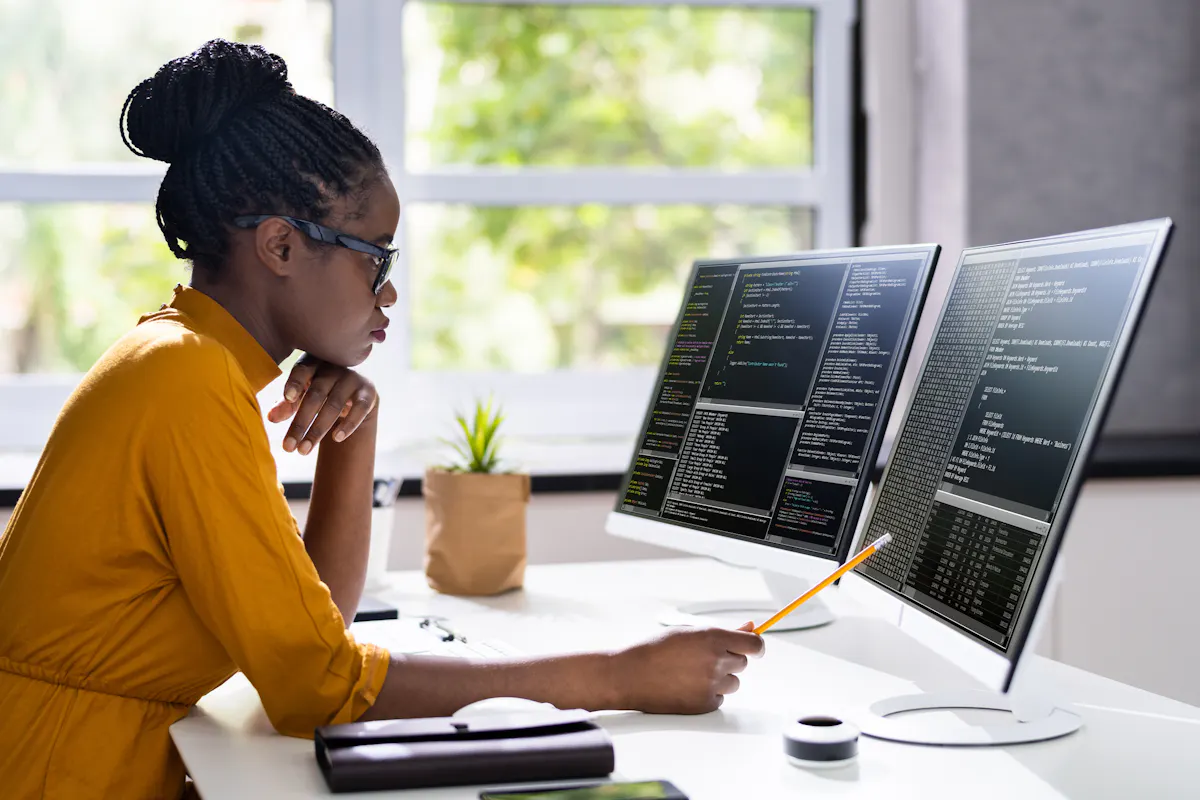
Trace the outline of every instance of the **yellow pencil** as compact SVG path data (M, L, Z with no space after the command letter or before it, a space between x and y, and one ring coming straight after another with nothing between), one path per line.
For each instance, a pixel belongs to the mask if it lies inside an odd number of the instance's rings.
M891 541L891 534L885 534L878 539L815 586L790 603L765 622L757 626L753 632L760 635L769 629L801 605L806 602L851 569L864 561Z

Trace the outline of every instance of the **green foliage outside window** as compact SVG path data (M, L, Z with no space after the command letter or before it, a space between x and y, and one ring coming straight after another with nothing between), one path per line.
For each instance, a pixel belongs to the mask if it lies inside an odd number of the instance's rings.
M803 9L664 6L497 5L413 3L405 8L409 164L418 168L431 164L747 168L808 166L812 161L812 12Z
M812 159L812 13L806 10L761 8L523 6L410 3L405 14L409 167L682 167L732 169L808 166ZM811 245L812 215L806 208L721 206L514 207L411 206L404 212L412 255L413 363L419 368L543 370L570 367L622 367L656 362L681 298L686 275L694 258L788 251Z
M6 345L0 370L16 372L85 372L110 345L136 323L139 316L169 301L173 285L187 280L183 265L172 256L154 221L152 209L146 206L37 204L0 210L0 284L3 288Z

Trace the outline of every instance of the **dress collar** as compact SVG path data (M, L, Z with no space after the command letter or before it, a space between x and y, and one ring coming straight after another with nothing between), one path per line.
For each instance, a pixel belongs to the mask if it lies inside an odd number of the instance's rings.
M227 349L238 363L256 394L261 391L281 374L279 366L251 334L218 302L195 288L177 285L171 302L158 312L144 316L139 322L153 319L186 317L192 329L199 333L213 337Z

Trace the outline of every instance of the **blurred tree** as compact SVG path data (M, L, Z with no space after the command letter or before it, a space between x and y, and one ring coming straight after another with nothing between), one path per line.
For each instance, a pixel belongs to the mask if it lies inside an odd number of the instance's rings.
M811 11L779 8L509 6L409 3L405 17L410 166L583 167L591 166L740 168L801 167L811 163ZM677 206L585 207L410 207L405 211L412 253L414 364L420 368L531 369L633 365L657 362L693 258L796 249L811 241L811 216L806 209Z

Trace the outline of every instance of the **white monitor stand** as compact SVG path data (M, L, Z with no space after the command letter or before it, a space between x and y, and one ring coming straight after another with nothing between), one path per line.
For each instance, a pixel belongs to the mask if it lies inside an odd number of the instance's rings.
M770 595L770 600L750 599L731 599L684 604L661 615L658 622L668 626L684 626L709 623L727 627L735 627L751 620L757 624L762 622L813 586L814 581L759 568L758 572L762 576ZM836 619L832 609L816 596L771 628L772 633L809 629L829 624Z
M1065 573L1065 559L1060 555L1052 568L1041 604L1035 616L1028 641L1013 669L1013 680L1005 693L986 689L925 693L892 697L875 702L869 708L870 715L858 721L863 733L874 738L905 743L948 746L999 746L1044 741L1069 735L1082 728L1082 718L1070 704L1056 701L1054 689L1030 673L1030 657L1048 622L1054 599ZM903 610L900 627L943 654L986 684L997 688L1002 679L991 665L971 652L976 646L957 644L931 622L925 622L919 612ZM1012 720L974 726L943 714L932 716L912 712L950 711L975 710L1011 712ZM855 576L848 576L848 590L855 596L867 586Z
M1077 731L1082 725L1082 719L1069 705L1056 703L1031 692L1000 694L983 690L964 691L898 696L879 701L870 706L871 715L860 722L862 732L871 737L905 743L950 746L990 746L1038 742L1062 737ZM987 710L1012 712L1014 720L982 725L968 725L960 721L911 715L898 717L892 716L908 712L953 710Z
M653 518L614 512L607 517L606 530L611 535L679 550L712 559L731 566L756 570L763 578L769 595L768 599L729 599L687 604L660 615L659 623L672 626L716 625L733 628L750 621L761 623L823 579L839 565L837 560L700 531L665 523ZM836 620L833 611L818 597L807 602L772 628L772 632L800 630L826 625Z

